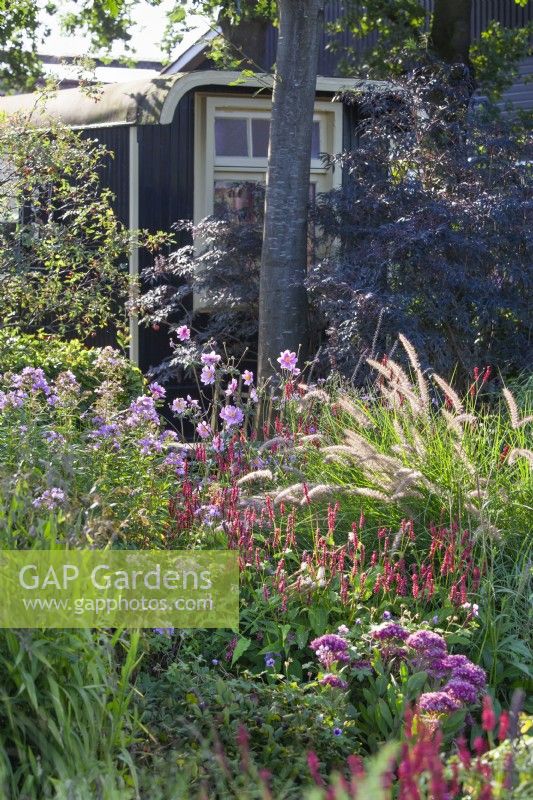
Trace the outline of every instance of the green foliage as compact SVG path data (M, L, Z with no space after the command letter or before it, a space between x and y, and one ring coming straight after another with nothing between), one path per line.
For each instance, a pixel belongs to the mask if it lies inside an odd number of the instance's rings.
M255 762L272 772L276 797L298 797L298 787L307 780L306 753L310 750L320 751L326 771L341 766L356 746L354 724L347 723L343 736L334 736L336 704L326 693L318 693L315 688L280 676L243 674L235 678L222 666L206 665L204 658L181 652L180 657L171 656L177 646L169 642L166 655L150 657L150 669L139 675L138 686L144 696L145 711L143 722L160 743L161 752L172 750L172 758L196 785L206 782L209 797L214 796L217 780L224 777L217 763L217 752L222 752L236 783L227 787L238 796L253 775L240 770L239 727L245 724L249 735L249 748Z
M0 631L0 661L3 677L0 693L0 776L3 797L65 800L69 797L84 800L93 797L113 797L127 798L131 793L115 793L134 783L134 773L127 749L138 729L135 710L133 706L131 681L138 655L139 635L134 633L130 635L65 630L61 631Z
M0 160L3 166L0 187L0 284L3 298L0 325L16 324L26 331L33 331L45 326L55 332L65 334L76 333L84 337L114 322L120 330L126 328L125 313L121 311L128 296L129 281L127 263L131 234L118 220L113 212L111 192L101 189L99 172L109 155L105 148L73 131L53 122L47 132L33 127L30 117L12 116L0 126Z
M491 101L495 102L499 100L503 92L511 86L518 75L517 64L529 54L531 47L530 43L533 32L533 22L528 27L513 29L505 28L499 22L493 21L486 30L482 32L480 40L471 45L471 61L482 92L486 94Z
M69 370L73 373L84 391L91 392L86 402L94 402L95 398L93 392L107 376L104 365L98 363L102 353L102 348L91 348L76 339L65 340L58 336L40 331L34 334L26 334L15 328L2 328L0 332L0 372L21 372L24 367L41 367L49 380L56 379L59 373ZM120 360L121 369L118 378L120 383L121 391L118 401L119 405L125 404L143 393L145 382L141 372L136 366L116 352L115 357Z
M2 21L0 32L0 91L22 91L31 89L40 75L42 68L38 53L38 46L42 37L46 36L47 31L41 27L40 15L42 6L32 0L0 0L0 17ZM49 1L45 6L48 14L55 14L55 3Z

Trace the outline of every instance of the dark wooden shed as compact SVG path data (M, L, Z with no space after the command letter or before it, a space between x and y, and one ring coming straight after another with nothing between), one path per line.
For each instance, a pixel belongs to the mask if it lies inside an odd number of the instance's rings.
M0 112L31 112L34 124L45 129L52 118L95 138L115 154L105 170L103 181L114 192L116 214L130 229L167 230L179 219L199 220L212 213L217 204L231 202L229 188L234 182L263 181L266 173L268 133L271 99L272 75L264 74L240 82L240 73L214 70L196 70L142 81L104 86L97 100L80 89L58 91L44 106L36 106L34 94L0 98ZM357 108L334 99L338 93L347 89L389 86L381 83L334 77L318 77L317 84L310 182L313 192L325 191L340 184L343 176L324 167L319 153L336 153L351 145ZM131 357L144 371L168 354L167 335L140 328L134 318L131 322ZM134 248L129 257L130 274L135 277L141 268L139 251Z

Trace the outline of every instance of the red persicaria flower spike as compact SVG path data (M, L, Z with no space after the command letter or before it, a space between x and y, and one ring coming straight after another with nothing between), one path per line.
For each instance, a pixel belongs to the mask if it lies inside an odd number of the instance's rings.
M498 732L498 738L500 742L506 739L508 734L510 719L508 711L504 710L500 715Z
M496 725L496 718L493 705L492 700L489 694L483 696L482 713L482 726L484 731L489 732L493 731Z

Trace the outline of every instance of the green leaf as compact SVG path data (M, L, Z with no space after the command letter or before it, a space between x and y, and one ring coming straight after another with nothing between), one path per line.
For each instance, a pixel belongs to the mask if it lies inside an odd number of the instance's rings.
M313 632L318 636L323 635L326 630L329 612L325 607L313 607L308 610L310 624Z
M406 693L412 697L418 695L424 686L427 681L427 673L423 671L414 674L408 679L406 689Z
M238 641L234 650L232 658L231 665L233 666L237 661L251 645L251 639L241 637Z

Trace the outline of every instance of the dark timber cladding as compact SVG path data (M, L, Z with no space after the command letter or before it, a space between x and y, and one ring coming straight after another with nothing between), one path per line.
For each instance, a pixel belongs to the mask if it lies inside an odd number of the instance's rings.
M194 90L191 90L179 101L172 123L165 125L146 125L137 127L139 166L139 227L154 232L158 230L170 230L172 224L181 219L193 219L194 157ZM140 369L146 370L169 354L168 336L165 330L158 332L140 327ZM140 268L146 267L148 255L140 252Z
M125 224L129 225L129 129L124 126L111 127L86 130L82 132L83 138L96 140L107 148L111 154L107 159L101 171L102 184L113 192L114 197L113 208L119 220Z

